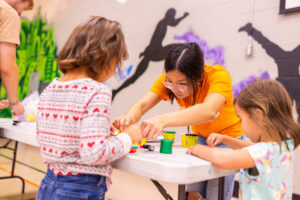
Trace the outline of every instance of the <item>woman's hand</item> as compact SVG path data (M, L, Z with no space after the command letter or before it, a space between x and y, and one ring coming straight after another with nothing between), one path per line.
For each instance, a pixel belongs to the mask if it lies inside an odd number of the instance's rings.
M224 139L225 136L221 134L215 133L211 133L207 139L207 141L206 141L208 146L210 147L214 147L219 144L222 143L223 143Z
M1 110L9 106L9 101L7 100L1 100L0 103L0 110Z
M18 103L14 105L10 105L13 116L18 116L24 114L24 106L20 103L22 102L18 102Z
M160 135L162 134L164 127L164 122L158 117L154 117L149 119L144 120L141 124L141 128L144 138L147 138L147 140L151 139L155 139Z
M114 127L120 130L120 132L122 132L131 125L135 124L135 122L131 116L127 115L122 115L124 116L119 117L114 120L112 124L113 124Z

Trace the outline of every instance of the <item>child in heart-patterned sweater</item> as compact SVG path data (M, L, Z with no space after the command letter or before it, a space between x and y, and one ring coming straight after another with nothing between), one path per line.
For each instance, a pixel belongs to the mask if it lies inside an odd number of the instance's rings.
M120 65L128 56L125 41L119 23L100 17L92 17L86 22L76 27L59 53L58 60L59 69L63 72L63 77L53 80L40 96L37 119L37 140L40 146L41 153L48 168L47 174L41 183L36 199L63 199L84 197L88 199L104 199L112 171L111 162L120 158L129 152L132 142L140 141L142 137L140 130L136 126L132 126L116 137L110 137L113 131L110 125L111 99L111 90L102 83L112 76Z

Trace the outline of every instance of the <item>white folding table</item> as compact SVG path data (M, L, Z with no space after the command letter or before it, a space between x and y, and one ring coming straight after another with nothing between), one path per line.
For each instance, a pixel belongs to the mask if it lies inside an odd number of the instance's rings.
M182 147L174 146L172 154L163 154L159 153L159 145L155 145L155 151L139 150L135 153L129 154L123 158L116 161L112 164L113 167L120 170L134 174L146 177L151 179L155 185L166 199L172 199L172 198L157 181L163 181L178 184L178 200L185 200L185 188L186 184L207 180L220 177L219 186L219 199L224 199L224 176L232 174L236 172L235 170L223 170L215 167L209 162L185 153L187 149ZM18 142L24 143L29 145L38 146L35 136L36 133L35 124L27 123L21 123L17 125L12 125L12 120L8 119L0 119L0 136L12 140L16 140L16 148ZM15 162L15 157L12 161Z

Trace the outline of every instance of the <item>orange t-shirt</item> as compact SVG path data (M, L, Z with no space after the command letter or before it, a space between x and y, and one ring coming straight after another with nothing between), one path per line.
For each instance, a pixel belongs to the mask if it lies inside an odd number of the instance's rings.
M234 137L238 137L244 134L241 128L241 123L234 110L233 101L233 95L230 75L221 65L211 66L205 65L204 70L204 79L202 87L198 89L196 97L196 104L204 103L203 102L206 96L210 93L217 93L223 95L226 99L224 106L220 109L219 114L215 119L209 122L197 125L191 126L193 133L194 133L200 136L207 137L212 133L218 133ZM165 72L157 79L150 90L152 92L158 95L164 100L168 100L169 98L166 87L162 83L166 76ZM192 106L192 95L183 99L178 99L175 97L177 104L182 108L187 108Z

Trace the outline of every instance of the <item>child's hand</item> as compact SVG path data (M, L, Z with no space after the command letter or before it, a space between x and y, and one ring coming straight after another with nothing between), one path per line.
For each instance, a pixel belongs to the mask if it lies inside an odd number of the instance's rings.
M124 132L130 136L132 140L133 144L135 142L141 142L143 138L142 135L141 129L135 125L132 125L130 126L123 131L121 132Z
M197 156L197 152L200 150L201 146L202 145L197 144L193 146L188 149L186 153L189 154Z
M115 134L115 129L112 124L111 126L110 124L110 136L114 136L115 135L114 132Z
M120 130L122 133L123 131L123 130L127 128L131 125L135 124L135 122L131 116L127 115L122 115L124 116L119 117L114 120L112 124L113 124L113 126Z
M9 101L7 100L1 100L0 103L0 110L1 110L9 106Z
M210 147L214 147L219 144L222 143L223 143L224 135L216 133L211 133L207 139L207 145Z

